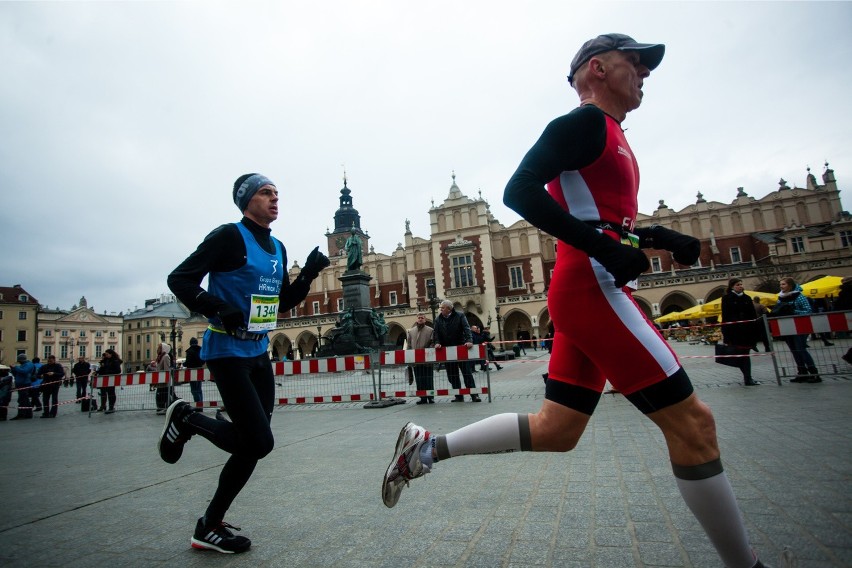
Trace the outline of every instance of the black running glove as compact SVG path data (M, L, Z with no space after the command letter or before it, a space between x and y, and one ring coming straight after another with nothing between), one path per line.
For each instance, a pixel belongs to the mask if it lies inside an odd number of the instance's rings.
M308 256L301 274L310 280L312 280L316 278L322 270L330 265L330 261L327 256L320 252L317 245Z
M649 227L637 229L635 232L639 238L641 248L652 248L666 250L672 252L674 260L680 264L690 266L694 264L699 259L701 247L698 239L658 225L653 225Z
M229 305L224 307L217 312L217 317L220 319L225 330L230 335L234 335L237 329L245 327L245 318L242 311L232 306Z
M615 287L620 288L636 278L650 267L649 261L642 251L629 245L625 245L602 234L599 237L587 251L589 255L599 262L615 278Z

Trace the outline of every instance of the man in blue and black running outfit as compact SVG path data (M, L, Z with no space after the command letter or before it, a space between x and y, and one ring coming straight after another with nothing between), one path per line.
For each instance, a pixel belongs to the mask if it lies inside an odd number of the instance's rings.
M240 222L220 226L209 234L193 253L168 276L168 285L178 299L194 312L202 313L209 318L209 326L204 336L201 356L207 363L231 420L218 420L195 412L184 400L177 400L167 410L165 426L158 443L161 459L174 464L181 456L184 444L197 433L231 455L223 468L216 491L203 517L198 520L191 542L193 548L229 553L245 552L252 544L248 538L235 535L229 529L240 530L223 521L226 512L251 475L258 461L273 449L274 442L270 424L274 401L274 375L268 351L268 331L275 328L279 310L288 310L304 300L312 282L330 261L316 248L311 252L299 276L291 284L286 277L287 256L283 244L271 236L270 224L278 218L278 191L274 183L264 176L256 173L240 176L234 184L233 199L244 215ZM207 274L209 278L208 291L199 286Z

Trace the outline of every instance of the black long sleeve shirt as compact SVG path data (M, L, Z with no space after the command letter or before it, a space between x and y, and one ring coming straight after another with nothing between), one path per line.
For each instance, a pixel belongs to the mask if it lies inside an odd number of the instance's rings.
M175 296L191 310L202 314L209 318L213 317L227 305L225 301L209 293L201 287L202 280L209 272L229 272L240 268L246 264L246 247L239 229L233 224L229 223L214 229L188 258L172 271L167 280L168 286ZM305 275L303 271L291 284L286 276L282 280L282 285L279 295L279 313L292 308L304 300L310 289L311 282L317 275ZM244 216L240 222L249 230L263 250L272 254L276 252L270 229L262 227ZM287 261L286 248L281 244L283 263L286 271Z
M539 139L527 153L505 188L503 199L505 204L535 226L560 240L587 252L592 244L598 237L597 231L565 210L549 195L544 186L564 171L575 171L591 164L602 154L606 143L606 123L604 111L592 105L587 105L576 108L568 114L553 120L545 129Z

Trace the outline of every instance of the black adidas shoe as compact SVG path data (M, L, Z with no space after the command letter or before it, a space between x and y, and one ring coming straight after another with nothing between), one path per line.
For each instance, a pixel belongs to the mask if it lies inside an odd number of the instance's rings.
M188 432L188 426L183 423L186 416L193 413L192 407L182 399L178 399L168 407L165 413L166 418L164 428L158 442L158 450L161 458L166 462L172 464L176 463L180 458L182 454L184 444L191 438L192 434Z
M191 547L202 550L213 550L222 553L241 553L247 551L251 545L251 541L246 537L235 535L229 529L240 531L240 527L235 527L227 523L223 522L212 528L206 528L203 523L203 518L199 518L194 534L191 540Z

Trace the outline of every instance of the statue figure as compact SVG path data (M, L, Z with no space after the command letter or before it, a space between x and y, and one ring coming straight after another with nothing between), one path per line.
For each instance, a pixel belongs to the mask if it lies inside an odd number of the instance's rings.
M337 327L342 330L341 335L348 336L352 336L354 333L354 310L350 308L345 312L344 312L340 319L337 323Z
M377 313L374 309L371 313L371 321L372 329L373 333L378 340L387 334L389 328L385 322L383 314Z
M345 246L345 250L347 253L347 270L358 270L362 265L362 246L360 238L357 236L355 227L353 226L350 232L350 236L346 241Z

